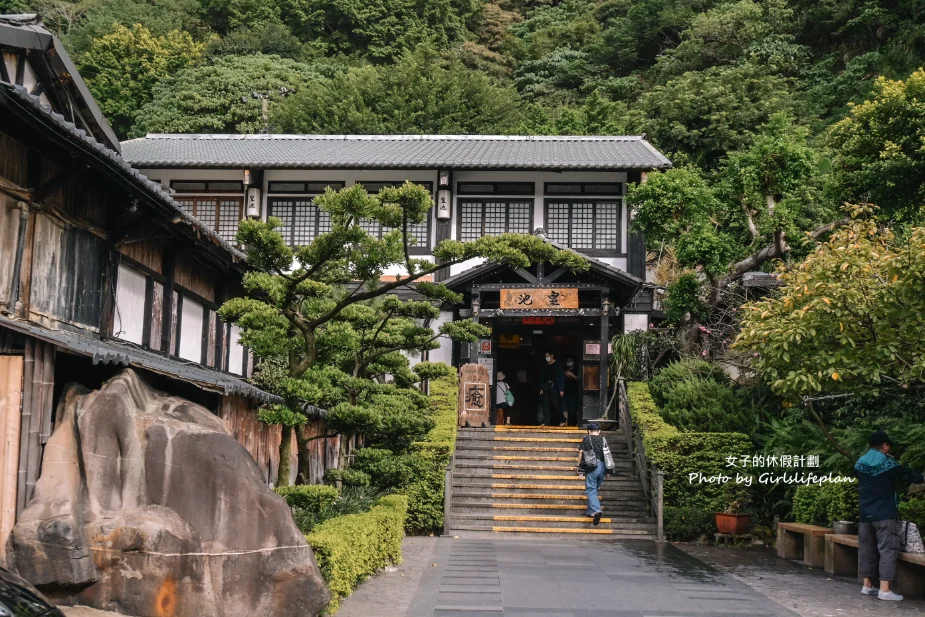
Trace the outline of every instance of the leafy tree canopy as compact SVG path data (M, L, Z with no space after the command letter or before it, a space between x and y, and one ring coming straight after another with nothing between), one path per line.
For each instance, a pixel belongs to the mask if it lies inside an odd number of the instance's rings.
M125 136L131 127L139 108L150 100L154 86L163 78L177 71L199 63L203 55L205 45L194 41L188 33L173 30L165 36L154 37L142 24L135 24L130 28L117 24L113 32L94 40L89 49L81 58L80 67L81 73L113 128L121 136Z
M346 73L303 89L274 108L272 119L275 128L283 132L348 134L407 133L506 133L517 121L519 112L516 99L510 90L498 87L483 75L467 68L455 57L440 58L432 49L406 54L396 65L385 67L368 66L350 69Z
M792 400L808 395L849 392L890 386L913 387L922 385L925 374L925 297L922 293L922 282L925 275L925 228L914 228L908 242L898 242L889 228L881 227L868 208L854 208L850 225L833 234L830 240L822 243L802 262L790 267L780 264L779 273L784 286L778 295L746 305L743 328L734 346L753 353L753 365L774 391Z
M320 80L320 76L311 66L276 56L258 55L251 56L228 56L217 58L214 63L185 69L158 83L152 94L152 100L139 110L130 136L142 136L148 132L211 133L254 133L266 128L267 124L262 114L261 100L252 97L252 92L268 97L270 106L274 106L285 92L296 91Z
M925 203L925 152L922 147L925 134L925 70L918 69L906 81L895 81L882 78L876 81L874 98L852 108L850 114L831 128L827 141L832 149L840 196L845 201L869 201L878 205L884 218L909 222L921 222Z

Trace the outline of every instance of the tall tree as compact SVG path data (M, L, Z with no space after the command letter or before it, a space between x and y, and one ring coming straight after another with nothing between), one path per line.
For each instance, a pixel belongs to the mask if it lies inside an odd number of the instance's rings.
M536 236L512 234L486 236L469 243L446 239L433 248L437 262L410 257L408 226L424 221L433 204L428 190L410 183L397 188L384 188L374 197L358 184L336 192L330 189L314 202L331 217L331 231L317 236L309 245L292 250L277 230L281 221L271 217L267 222L242 220L237 238L246 248L249 262L256 270L245 275L244 285L249 297L230 300L219 309L223 319L243 327L242 342L259 354L286 358L284 386L286 405L278 410L282 419L298 425L302 402L324 388L318 386L325 353L339 345L353 351L357 376L389 353L402 350L401 341L411 341L416 348L427 348L434 336L396 319L433 314L424 304L400 304L390 300L375 308L386 315L369 314L365 326L362 304L416 282L415 290L433 302L458 301L458 296L441 284L420 280L446 267L479 257L489 262L524 267L539 259L576 270L587 269L587 262L574 252L560 251ZM456 323L441 329L441 334L471 337L479 332L479 326ZM379 236L369 234L367 222L375 222L393 230ZM399 266L404 272L387 282L381 280L385 272ZM345 333L338 324L346 321L352 333ZM289 477L281 469L279 481L285 484Z
M344 74L304 89L274 108L271 120L278 131L298 133L369 134L423 134L446 133L454 134L509 133L519 120L518 102L515 92L497 85L484 75L466 68L456 57L441 57L431 48L423 48L417 52L405 54L394 66L352 68Z
M922 291L925 280L925 228L915 228L907 241L897 241L889 228L881 226L869 208L853 207L849 224L817 247L801 262L789 268L782 264L778 273L784 285L776 295L744 306L743 327L734 346L752 354L752 365L775 392L794 402L805 396L876 391L883 388L919 389L925 385L925 295ZM819 415L810 407L810 412L836 447Z
M320 79L319 75L308 65L275 56L257 55L251 56L226 56L218 58L211 64L188 68L160 81L154 89L151 101L143 106L136 115L136 122L130 133L132 137L142 136L149 132L236 133L255 133L267 128L264 104L271 108L285 95Z
M89 49L80 59L80 69L103 112L116 132L123 137L128 134L139 108L150 101L155 83L179 70L198 64L202 58L205 45L194 41L187 32L171 31L165 36L153 36L149 30L140 24L135 24L130 28L117 24L113 32L94 40Z
M828 135L828 142L832 149L840 197L847 201L868 201L877 205L883 218L907 222L922 222L925 212L925 152L922 147L925 136L925 70L919 69L903 82L881 78L876 81L873 98L852 108L849 115L831 128Z

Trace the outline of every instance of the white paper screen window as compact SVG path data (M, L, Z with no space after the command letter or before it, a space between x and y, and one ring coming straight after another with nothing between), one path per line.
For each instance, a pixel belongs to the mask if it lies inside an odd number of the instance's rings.
M243 371L243 367L244 349L239 343L241 332L239 327L231 325L228 342L229 356L227 371L234 374L242 375Z
M182 303L182 315L179 350L179 357L199 363L202 359L203 313L203 305L185 296Z
M142 344L143 332L145 317L146 276L133 268L120 263L119 269L115 311L114 310L113 335L117 338L137 344Z

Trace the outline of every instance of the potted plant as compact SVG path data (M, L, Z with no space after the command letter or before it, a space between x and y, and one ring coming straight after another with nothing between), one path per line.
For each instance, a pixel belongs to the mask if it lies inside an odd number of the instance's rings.
M714 513L716 526L720 534L741 534L746 533L749 527L751 514L743 512L750 500L746 486L736 483L727 483L725 493L727 505L725 511Z

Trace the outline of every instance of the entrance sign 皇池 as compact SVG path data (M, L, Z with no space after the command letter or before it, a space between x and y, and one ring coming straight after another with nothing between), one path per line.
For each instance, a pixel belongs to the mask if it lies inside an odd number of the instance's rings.
M574 288L509 288L500 290L500 305L502 309L578 309L578 290Z

